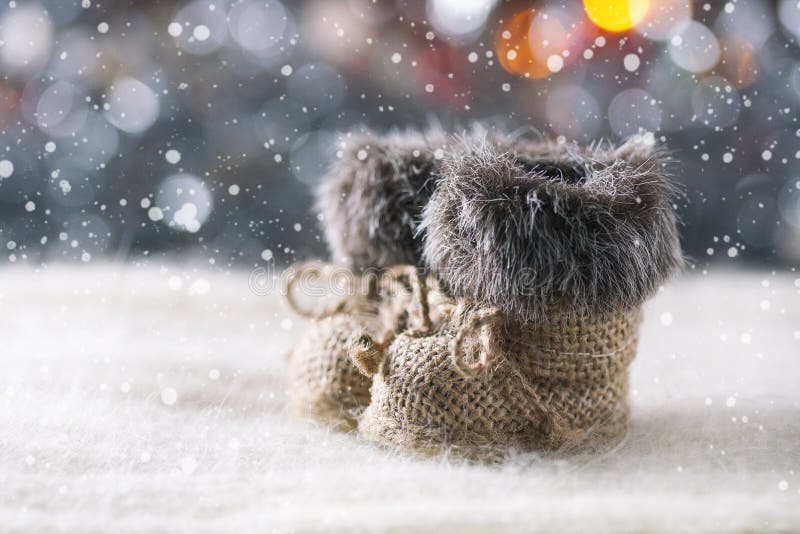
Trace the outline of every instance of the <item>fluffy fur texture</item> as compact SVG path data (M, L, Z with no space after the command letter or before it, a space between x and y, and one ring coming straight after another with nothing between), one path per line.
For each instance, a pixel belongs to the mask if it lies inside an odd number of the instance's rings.
M525 320L539 319L554 305L579 313L630 309L652 294L682 262L671 199L675 190L665 174L666 157L641 143L629 142L617 148L603 144L587 148L547 142L519 143L515 146L465 140L458 149L450 151L441 166L442 177L426 209L420 231L425 234L424 257L427 265L455 297L468 297L482 305L499 306L503 311Z
M316 208L322 214L324 231L334 261L361 271L368 268L385 267L406 263L421 266L422 241L419 229L422 212L436 187L441 161L450 150L460 150L465 143L474 143L485 138L510 150L530 148L514 142L512 138L496 132L489 133L484 125L477 123L466 128L460 141L447 134L439 127L433 127L423 132L409 130L402 132L349 134L344 137L341 157L337 159L323 179L317 193Z
M387 267L402 263L418 264L421 253L421 242L415 238L421 212L434 188L433 175L437 162L448 142L447 136L437 128L423 133L409 131L402 133L349 135L345 139L342 157L337 160L324 178L317 197L317 208L324 218L323 227L334 261L360 271L370 267Z

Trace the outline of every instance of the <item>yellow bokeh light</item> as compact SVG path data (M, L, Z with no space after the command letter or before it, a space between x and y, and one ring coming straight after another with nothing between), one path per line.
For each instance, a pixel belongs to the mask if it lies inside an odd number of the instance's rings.
M629 30L644 19L648 11L650 0L584 0L584 6L589 19L597 26L602 29L613 32L621 32Z

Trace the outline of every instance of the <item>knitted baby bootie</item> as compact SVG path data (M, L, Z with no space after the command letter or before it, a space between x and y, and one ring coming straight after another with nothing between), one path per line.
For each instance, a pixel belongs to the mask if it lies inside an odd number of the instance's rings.
M402 319L396 307L411 297L409 291L388 292L378 283L383 275L380 271L401 263L420 263L421 243L415 236L421 212L433 189L433 173L445 146L446 138L441 132L431 130L423 134L411 132L382 135L353 135L346 139L339 158L322 181L317 198L317 206L322 216L325 235L333 257L340 267L309 264L293 267L290 285L302 278L334 277L351 293L339 295L339 301L332 306L304 310L287 294L295 311L311 319L308 331L289 355L289 402L294 412L348 427L354 424L356 415L368 404L371 380L358 372L347 353L366 331L378 340L386 336L386 325ZM387 276L398 278L411 276L406 268L401 274L395 268Z
M487 143L466 147L443 163L442 177L424 213L426 265L441 284L449 312L431 334L400 333L369 366L375 370L371 401L358 426L363 435L378 442L424 450L455 449L482 456L511 448L549 450L582 445L601 445L620 438L626 432L628 416L628 366L635 355L641 303L682 263L671 199L673 191L664 173L664 159L648 147L633 142L616 147L581 148L573 145L550 145L545 158L533 161Z

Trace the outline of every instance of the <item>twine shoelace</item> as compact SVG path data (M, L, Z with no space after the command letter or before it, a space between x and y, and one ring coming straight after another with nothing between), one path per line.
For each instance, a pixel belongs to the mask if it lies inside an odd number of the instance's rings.
M362 333L357 339L351 353L357 366L371 375L375 373L382 358L381 354L402 330L404 316L411 316L411 311L404 307L405 299L398 302L398 296L407 297L404 291L396 291L404 280L410 288L416 310L416 326L404 331L410 335L417 336L429 334L433 329L427 285L416 267L407 264L397 265L385 271L378 277L371 275L352 275L357 283L343 297L332 303L318 302L311 308L303 308L295 298L295 287L303 280L315 282L332 275L339 267L319 261L309 261L292 266L287 279L286 298L289 307L300 316L317 320L344 313L354 313L358 310L375 306L382 298L390 311L380 333ZM496 350L494 328L501 316L498 308L465 311L465 305L456 306L455 315L465 320L451 345L450 355L455 368L465 377L475 376L489 364L491 356ZM463 350L466 339L477 331L483 348L476 362L467 362Z
M392 267L377 276L372 273L365 275L357 275L348 271L348 276L352 276L356 282L352 289L331 305L321 301L311 308L301 307L295 297L295 288L301 280L317 281L341 268L333 265L317 261L310 261L292 266L287 280L286 299L289 306L297 314L307 318L319 320L339 314L370 310L367 314L383 318L379 332L363 332L358 335L349 349L349 356L358 369L367 376L375 375L385 357L386 350L396 336L405 331L412 335L425 335L432 331L427 286L414 266L405 264ZM405 282L411 288L410 294L417 313L415 318L406 306L409 295L402 283ZM405 318L416 324L404 329L403 324ZM380 313L382 306L384 313Z
M293 265L287 278L286 297L287 303L294 312L306 318L321 319L342 313L351 313L356 310L363 300L374 300L380 294L390 296L395 293L394 289L402 286L394 285L403 280L408 282L419 310L419 329L428 332L431 326L427 289L416 268L411 265L397 265L385 271L377 278L371 275L359 275L349 272L357 281L357 286L332 305L321 303L310 309L303 308L295 298L294 287L305 278L316 282L340 267L318 261L311 261ZM392 316L398 327L401 318Z
M289 307L300 316L317 320L345 313L356 313L372 307L375 314L381 305L390 311L382 325L382 332L361 334L357 343L365 351L372 353L378 348L387 347L396 336L404 332L415 337L430 334L434 328L430 307L428 286L416 267L406 264L397 265L378 275L357 275L349 271L345 271L355 279L355 286L338 300L332 303L319 302L311 308L304 308L296 301L294 289L302 279L317 281L333 273L341 267L319 261L309 261L292 266L287 279L286 298ZM496 341L497 333L506 321L504 315L498 307L472 309L465 301L460 301L448 311L447 316L455 321L459 326L450 347L450 357L455 368L465 377L473 377L487 369L495 357L502 352ZM568 356L599 357L611 357L625 350L633 340L630 340L616 350L600 354L543 349L530 344L533 351ZM477 337L481 347L478 357L467 362L465 345L472 335ZM406 308L408 293L402 284L403 280L407 283L417 312L415 318L411 312L415 310ZM402 329L405 316L417 325Z

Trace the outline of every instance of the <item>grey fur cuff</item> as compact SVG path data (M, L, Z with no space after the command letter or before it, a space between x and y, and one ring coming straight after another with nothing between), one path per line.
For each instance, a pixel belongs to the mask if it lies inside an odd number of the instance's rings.
M424 133L412 132L395 132L383 135L372 134L352 135L345 138L342 154L324 178L317 196L317 208L323 217L324 232L334 260L359 271L372 267L387 267L402 263L420 264L421 241L415 238L422 210L434 189L434 171L449 139L441 130L430 130Z
M671 201L674 190L665 173L665 157L647 146L631 142L615 147L604 145L588 148L544 142L517 145L510 153L494 143L466 143L460 150L450 151L441 166L441 179L424 212L421 232L425 233L424 256L427 266L454 297L467 297L481 305L495 306L523 320L537 320L555 306L578 314L602 311L623 311L639 305L683 263Z

